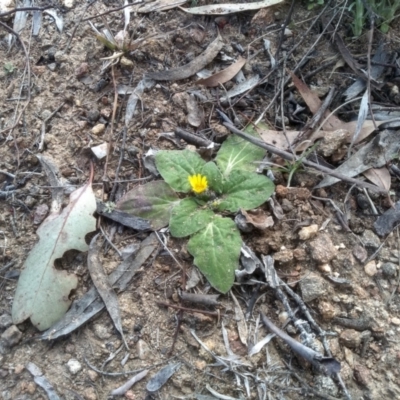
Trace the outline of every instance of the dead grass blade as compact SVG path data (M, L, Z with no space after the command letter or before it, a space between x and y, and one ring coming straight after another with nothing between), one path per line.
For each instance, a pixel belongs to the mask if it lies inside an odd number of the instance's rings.
M98 234L91 241L88 254L88 269L92 280L98 292L102 299L113 322L115 327L120 334L124 342L126 348L129 349L123 333L121 319L119 309L118 298L108 279L108 277L105 272L99 256L101 249L101 245L97 242Z

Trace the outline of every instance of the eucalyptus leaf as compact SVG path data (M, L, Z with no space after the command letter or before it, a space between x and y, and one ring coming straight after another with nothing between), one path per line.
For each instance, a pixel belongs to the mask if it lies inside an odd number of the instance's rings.
M208 209L200 209L197 201L192 198L187 198L182 200L177 206L173 208L169 225L172 236L180 238L194 234L206 226L214 218L214 213Z
M62 258L65 252L69 250L88 251L88 246L85 241L85 236L96 229L96 220L93 215L96 209L96 201L90 183L89 183L71 193L69 203L59 214L51 213L38 228L37 233L39 240L32 249L24 263L24 267L20 276L13 302L12 313L13 324L20 324L29 317L33 325L41 331L47 329L63 317L70 305L71 301L69 297L71 290L76 289L78 282L77 276L64 270L56 269L54 265L55 260Z
M192 236L188 243L188 251L194 256L194 263L205 276L211 285L217 290L223 293L227 293L233 285L235 276L235 270L238 269L238 263L242 241L235 224L231 219L216 216L204 229Z
M176 191L186 193L190 191L191 187L187 178L191 175L199 174L206 163L197 153L187 150L172 150L170 151L160 151L155 155L156 165L158 170L165 181Z
M255 172L258 166L253 162L262 160L265 154L265 150L235 135L231 135L224 142L219 150L215 160L224 177L228 177L232 171L237 169ZM254 129L249 127L244 131L249 134L258 138L260 137Z
M120 211L146 219L150 221L152 230L157 230L168 225L170 217L171 209L180 201L177 195L165 181L154 181L143 185L139 185L130 191L117 203L116 208Z
M223 194L217 208L221 211L237 212L241 208L245 210L249 210L257 207L264 203L273 194L275 186L272 181L263 175L258 174L241 170L234 170L230 175L228 180L223 183Z

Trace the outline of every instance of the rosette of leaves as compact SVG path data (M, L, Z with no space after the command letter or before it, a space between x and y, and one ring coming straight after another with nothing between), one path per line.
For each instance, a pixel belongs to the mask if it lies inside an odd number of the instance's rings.
M235 271L238 267L241 246L242 242L239 230L229 215L237 212L241 209L248 210L258 207L270 197L274 190L274 184L266 176L256 173L256 161L262 160L265 152L258 147L235 136L230 136L220 148L214 162L206 162L197 153L187 150L159 151L155 156L157 169L164 180L152 182L138 187L129 192L116 206L120 210L150 220L153 228L158 229L168 224L172 236L179 238L189 237L188 251L194 258L194 263L205 276L214 288L223 293L228 292L234 283ZM207 190L201 193L194 193L189 178L199 174L207 180Z

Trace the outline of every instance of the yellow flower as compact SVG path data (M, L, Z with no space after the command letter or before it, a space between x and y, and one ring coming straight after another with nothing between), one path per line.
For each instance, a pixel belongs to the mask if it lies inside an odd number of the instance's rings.
M207 179L206 177L201 175L202 174L198 174L196 175L192 175L188 177L189 182L193 191L198 194L203 192L207 189L208 185Z

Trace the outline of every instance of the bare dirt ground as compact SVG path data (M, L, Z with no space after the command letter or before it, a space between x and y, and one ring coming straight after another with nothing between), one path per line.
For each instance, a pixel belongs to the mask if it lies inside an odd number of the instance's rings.
M100 1L89 3L70 1L70 7L58 4L65 25L60 33L53 19L45 13L39 35L31 37L32 15L19 35L29 53L30 73L26 69L25 53L17 39L9 51L7 30L0 26L0 205L0 334L0 399L57 399L37 385L26 368L29 362L37 365L61 399L105 399L137 371L150 368L148 375L123 395L129 399L211 399L218 398L255 399L346 398L343 387L347 388L347 399L400 399L399 374L400 297L398 293L399 238L396 229L386 237L378 237L374 229L375 216L361 190L343 182L327 188L313 190L323 176L307 169L296 173L287 189L288 173L275 170L276 200L282 208L283 218L277 219L268 203L261 208L274 218L274 227L242 234L244 242L258 255L273 255L278 275L301 295L318 326L330 334L323 338L316 333L314 346L324 353L322 343L325 339L333 356L341 363L341 383L316 371L279 339L273 339L255 355L249 355L251 348L269 333L258 319L261 311L280 328L286 318L283 305L260 272L233 287L232 294L220 296L217 306L210 307L182 302L178 296L182 286L182 266L191 277L194 266L183 241L164 235L168 251L161 245L140 269L125 291L118 294L123 329L130 348L128 352L105 310L72 333L57 340L37 340L39 332L27 321L14 327L10 314L19 273L26 257L37 240L35 219L41 205L51 206L51 186L36 154L52 160L66 183L80 187L88 180L91 160L95 169L93 188L98 199L114 201L144 178L153 179L142 159L149 149L184 149L188 144L170 133L178 127L220 143L229 133L214 109L223 110L240 128L256 118L273 102L263 119L281 131L280 100L273 97L280 89L279 71L230 105L217 100L225 93L222 88L209 89L196 85L196 77L173 82L161 81L142 95L124 136L124 123L128 97L118 87L134 88L146 73L186 64L206 48L217 35L217 27L225 44L218 57L207 68L226 66L240 54L249 59L242 71L245 77L269 75L272 64L262 39L269 38L273 55L279 47L278 59L293 50L285 65L292 71L305 55L307 60L295 73L322 94L335 85L337 91L330 110L343 103L342 94L357 76L339 57L328 36L320 36L323 24L319 21L309 30L322 8L307 11L306 2L296 2L285 36L280 30L289 12L289 1L255 17L256 11L243 12L224 17L190 15L177 8L160 12L131 14L128 32L135 39L156 35L134 51L125 52L126 60L103 70L104 59L113 53L97 40L87 19L122 6L122 2ZM300 129L312 116L289 80L283 102L287 129ZM336 28L364 70L368 52L367 34L352 39L349 14L345 9ZM150 234L133 230L103 218L102 227L118 251L134 243L138 244ZM84 254L65 259L59 267L79 276L79 287L70 297L78 300L92 285ZM375 102L396 107L390 91L395 86L397 69L387 69L384 82L373 94ZM160 390L152 394L146 391L147 381L166 365L180 362L180 368ZM100 30L108 26L114 35L125 27L123 9L90 20ZM396 20L387 36L375 29L372 55L381 41L386 42L395 65L399 33ZM196 129L189 124L186 105L189 94L193 92L204 117ZM101 257L106 273L113 271L122 259L106 242ZM107 164L96 159L89 148L105 142L113 144ZM391 206L386 196L369 193L380 215ZM338 112L345 122L358 115L358 101ZM203 278L190 292L215 294ZM212 312L184 312L160 306L159 302ZM196 341L191 331L217 356L225 358L228 367L221 364ZM399 190L398 177L392 176L392 201L396 202ZM247 345L238 331L244 328L239 309L246 315ZM233 362L222 337L225 328L231 351L239 357ZM291 322L286 331L298 340L298 332ZM348 222L342 220L332 203L344 211ZM11 27L15 14L0 22ZM330 66L306 76L331 59ZM306 227L318 226L308 237ZM228 90L235 84L227 82L224 89ZM305 107L295 114L296 105ZM335 7L325 12L331 17ZM296 315L304 320L301 309ZM290 298L293 309L299 308Z

